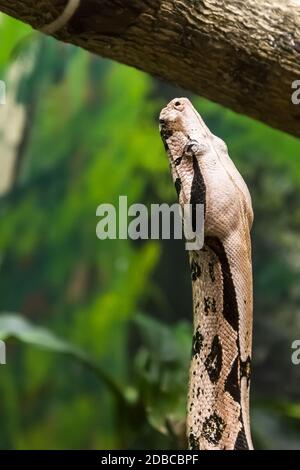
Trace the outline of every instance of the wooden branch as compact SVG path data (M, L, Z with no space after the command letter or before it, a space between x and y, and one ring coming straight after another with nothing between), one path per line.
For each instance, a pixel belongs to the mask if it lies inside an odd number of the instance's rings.
M133 66L219 103L296 136L300 136L300 105L292 104L292 83L300 78L300 4L298 0L112 0L82 0L79 7L67 25L54 35L57 39L80 46L92 52ZM67 0L0 0L0 10L39 29L59 17L67 4Z

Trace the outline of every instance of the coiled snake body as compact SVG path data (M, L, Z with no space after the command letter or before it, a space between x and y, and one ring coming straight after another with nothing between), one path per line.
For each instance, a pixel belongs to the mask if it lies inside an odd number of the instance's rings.
M160 113L160 130L169 158L172 175L181 205L188 204L195 208L197 204L204 204L204 245L202 249L189 252L193 293L194 328L188 397L187 426L187 434L190 448L205 450L222 449L226 450L241 449L253 449L250 431L249 408L249 395L252 336L252 271L250 231L253 220L253 214L250 195L247 186L229 156L226 144L220 139L212 134L188 99L180 98L171 101Z

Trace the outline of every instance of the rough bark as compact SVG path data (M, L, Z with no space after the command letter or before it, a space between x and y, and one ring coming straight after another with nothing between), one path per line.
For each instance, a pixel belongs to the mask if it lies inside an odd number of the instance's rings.
M80 6L68 24L54 36L58 39L75 44L97 54L131 65L214 101L294 135L300 136L300 105L293 105L291 99L293 82L300 79L300 2L295 0L82 0ZM35 28L40 28L58 17L68 0L0 0L0 10L30 24Z

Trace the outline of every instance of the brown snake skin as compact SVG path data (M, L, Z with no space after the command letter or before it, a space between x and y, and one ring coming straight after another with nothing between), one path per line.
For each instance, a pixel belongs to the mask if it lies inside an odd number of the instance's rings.
M249 395L252 337L252 269L250 232L253 220L253 214L250 195L247 186L229 156L226 144L220 139L212 134L188 99L184 98L175 98L160 113L160 132L168 154L172 175L181 205L188 204L204 204L204 245L202 249L189 252L193 293L194 328L188 397L187 424L187 433L190 449L223 450L253 449L250 430L249 409Z

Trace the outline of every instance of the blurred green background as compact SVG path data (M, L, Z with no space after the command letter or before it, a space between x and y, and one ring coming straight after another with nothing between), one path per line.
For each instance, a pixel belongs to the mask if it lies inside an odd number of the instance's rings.
M31 28L0 14L0 78L7 83L7 104L0 107L0 338L7 341L7 364L0 366L0 449L7 449L154 449L179 448L185 445L183 437L187 376L191 343L192 306L188 262L183 241L139 241L121 240L101 241L96 238L96 207L103 202L117 204L119 195L127 195L129 203L174 203L176 198L157 124L159 111L170 99L186 93L131 68L96 57L82 50L31 32ZM212 130L227 142L231 156L248 183L252 196L255 215L253 234L254 292L254 366L251 402L253 435L256 448L275 449L300 448L300 367L291 364L291 342L300 338L300 144L297 140L200 98L188 94Z

